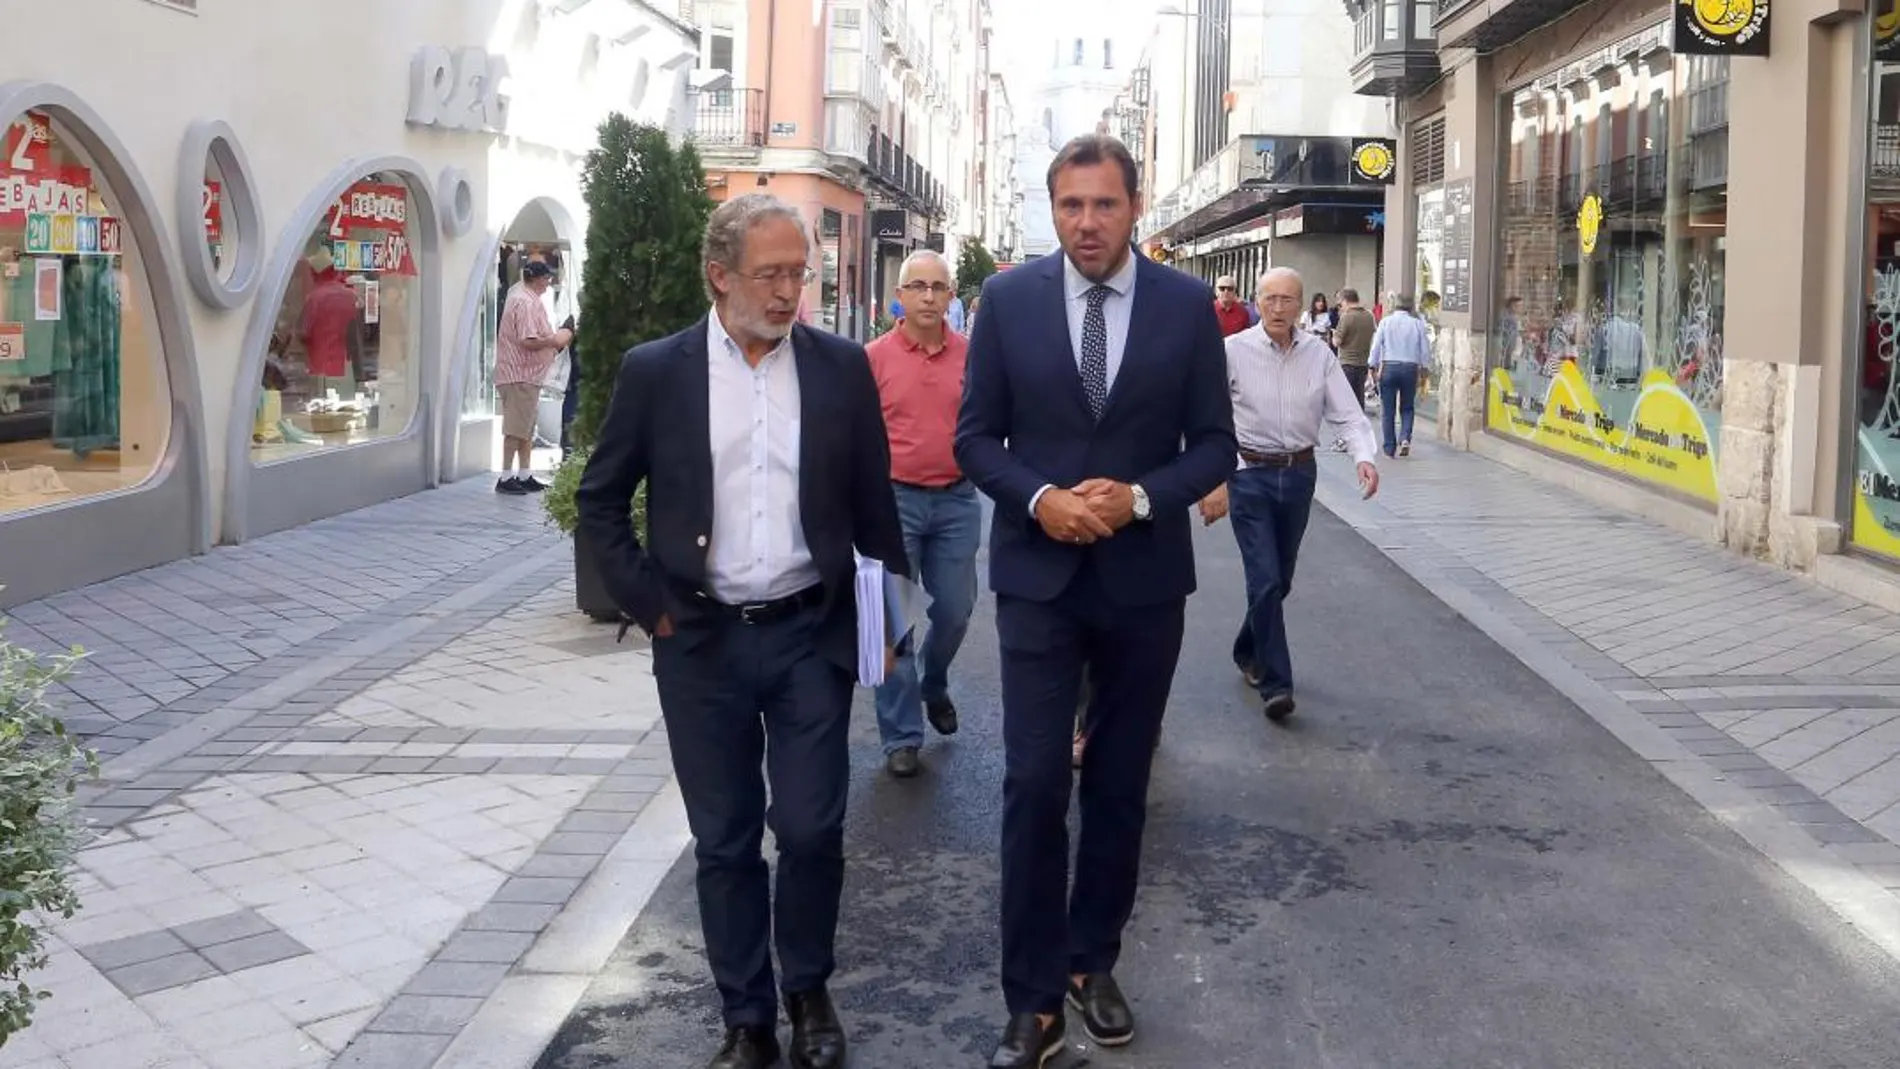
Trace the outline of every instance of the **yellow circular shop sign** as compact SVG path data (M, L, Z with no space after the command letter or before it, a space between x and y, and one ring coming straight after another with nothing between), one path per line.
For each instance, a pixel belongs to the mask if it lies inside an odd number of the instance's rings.
M1581 251L1585 256L1593 254L1597 244L1603 218L1602 203L1596 194L1585 195L1577 214L1577 222Z
M1748 42L1764 30L1767 16L1767 4L1761 0L1680 0L1690 11L1690 27L1710 45L1738 46Z
M1900 31L1900 5L1885 9L1877 14L1874 21L1874 34L1877 54L1884 58L1893 48L1896 33Z
M1394 154L1386 145L1378 142L1367 142L1358 146L1353 157L1354 166L1364 178L1383 182L1392 174L1395 164Z

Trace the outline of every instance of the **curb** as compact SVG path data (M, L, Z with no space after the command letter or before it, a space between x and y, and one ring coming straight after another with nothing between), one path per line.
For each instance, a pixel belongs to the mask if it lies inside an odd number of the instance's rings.
M567 907L534 941L513 973L505 979L433 1063L433 1069L533 1069L690 841L682 797L676 781L669 780L577 891Z

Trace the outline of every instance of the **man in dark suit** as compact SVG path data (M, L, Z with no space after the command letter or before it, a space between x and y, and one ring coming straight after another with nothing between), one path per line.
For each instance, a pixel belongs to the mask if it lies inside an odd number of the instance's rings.
M702 255L712 314L680 334L636 347L623 357L605 423L577 493L580 531L621 609L653 637L654 669L675 770L696 844L697 889L709 963L722 999L727 1035L709 1069L763 1069L778 1062L777 1001L770 951L775 942L792 1034L790 1060L795 1069L835 1069L845 1063L845 1038L827 993L844 867L842 845L848 774L847 730L857 663L854 549L908 576L878 391L860 345L794 323L800 296L811 280L809 231L795 208L755 193L726 201L711 215ZM648 540L643 547L631 527L630 502L642 481L647 490ZM760 840L769 819L778 851L776 898L771 893Z
M1065 1041L1064 998L1099 1044L1120 1045L1134 1038L1133 1016L1112 975L1135 895L1149 771L1182 639L1185 599L1196 587L1189 509L1232 474L1236 449L1223 343L1210 289L1200 281L1139 256L1130 244L1141 203L1135 162L1119 140L1088 135L1068 143L1049 168L1048 185L1062 251L988 280L970 349L955 454L964 472L995 502L989 557L1000 643L1006 760L1002 849L1003 988L1011 1019L990 1065L1002 1069L1043 1065ZM1085 668L1093 685L1080 784L1080 828L1074 891L1069 894L1066 817L1071 789L1071 731Z

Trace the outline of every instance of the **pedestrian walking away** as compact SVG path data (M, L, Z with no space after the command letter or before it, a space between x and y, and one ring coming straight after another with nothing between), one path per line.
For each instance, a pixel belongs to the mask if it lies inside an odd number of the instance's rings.
M993 1069L1042 1066L1065 1042L1065 1000L1096 1043L1117 1046L1135 1038L1135 1018L1113 975L1135 898L1151 762L1182 642L1185 601L1196 585L1190 511L1230 473L1235 449L1219 322L1206 284L1139 255L1130 244L1141 205L1135 160L1118 140L1093 134L1070 141L1057 155L1046 176L1061 251L989 279L971 347L955 450L961 468L995 503L990 542L990 581L997 598L1005 759L1001 857L1002 984L1009 1020L989 1063ZM1085 671L1093 685L1079 785L1079 839L1071 892L1067 827L1077 702Z
M909 562L930 597L928 628L920 642L909 642L876 694L877 720L889 774L902 779L917 775L925 719L940 736L958 731L958 713L949 693L948 671L966 635L977 592L976 558L980 544L982 508L975 486L963 476L954 456L954 436L967 356L967 340L946 322L946 302L953 296L949 264L938 252L923 250L912 254L901 266L898 293L905 313L893 330L867 345L890 443L890 471Z
M875 383L862 347L795 323L800 295L813 277L808 228L799 210L762 193L726 200L711 215L701 255L711 314L682 333L638 346L623 357L604 424L577 494L580 531L617 603L652 639L654 672L675 773L695 845L697 895L707 957L722 1003L726 1037L708 1069L765 1069L779 1061L773 945L792 1031L789 1060L794 1069L835 1069L845 1064L846 1038L828 993L843 878L849 713L857 669L854 549L904 576L909 571L890 481L890 457ZM778 851L776 888L771 888L760 846L768 818ZM648 539L634 536L630 501L646 483Z
M1410 455L1417 396L1424 371L1431 359L1431 344L1427 324L1417 313L1413 297L1401 294L1394 299L1394 311L1378 324L1370 350L1369 363L1377 382L1380 396L1384 454L1389 457Z
M1347 444L1357 466L1362 493L1369 498L1379 487L1372 428L1335 354L1322 340L1294 326L1304 284L1292 268L1276 268L1263 275L1258 286L1262 325L1226 339L1226 360L1241 464L1225 485L1200 502L1204 522L1212 524L1230 513L1242 560L1248 607L1232 646L1234 663L1265 701L1264 711L1271 720L1282 721L1295 710L1293 673L1283 607L1291 588L1299 549L1309 518L1318 476L1315 451L1330 423Z
M1369 374L1370 351L1377 324L1372 314L1360 302L1358 291L1352 287L1339 290L1338 319L1333 339L1342 369L1363 411L1365 407L1365 394ZM1345 451L1342 440L1339 451Z

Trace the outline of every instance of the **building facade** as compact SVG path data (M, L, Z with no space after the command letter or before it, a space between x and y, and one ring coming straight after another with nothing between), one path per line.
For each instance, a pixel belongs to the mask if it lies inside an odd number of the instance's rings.
M1350 54L1353 24L1336 5L1319 0L1271 0L1237 9L1227 0L1198 0L1160 11L1138 66L1123 88L1125 129L1143 131L1138 149L1152 192L1137 233L1146 253L1209 279L1231 273L1248 295L1261 272L1280 265L1301 270L1310 291L1330 294L1344 286L1377 293L1382 277L1384 188L1392 173L1375 165L1380 147L1391 153L1391 127L1384 103L1354 94L1344 57Z
M585 276L585 213L579 167L603 116L617 110L684 136L696 36L675 14L632 0L547 4L529 0L341 0L313 9L73 0L11 12L0 46L0 114L0 295L0 605L17 602L416 491L490 466L494 455L493 336L498 300L526 258L558 261L566 306ZM301 55L347 57L349 75L312 81ZM89 27L86 62L45 43L66 38L75 24Z
M1900 102L1900 15L1889 0L1868 7L1789 0L1726 7L1611 0L1553 8L1532 2L1411 4L1362 5L1354 71L1363 92L1392 95L1401 124L1399 175L1386 204L1392 287L1432 301L1439 338L1437 426L1452 441L1652 514L1732 547L1893 599L1890 566L1900 561L1900 493L1890 472L1900 459L1900 392L1893 370L1900 313Z
M1115 38L1062 37L1048 42L1052 65L1040 86L1032 94L1025 113L1018 118L1015 165L1022 185L1021 217L1023 258L1033 258L1054 251L1058 244L1047 186L1047 170L1059 149L1076 136L1110 131L1107 125L1115 100L1127 75L1125 66L1118 66Z
M694 137L708 172L709 190L715 199L755 191L767 191L805 210L819 245L820 272L806 296L806 320L821 328L863 339L889 311L902 258L918 248L932 247L955 259L960 238L979 233L985 116L980 105L987 83L988 2L932 3L927 0L824 0L796 8L770 0L700 0L695 9L703 32L699 71L693 76Z
M987 103L988 113L987 126L988 136L986 195L989 205L983 237L987 248L998 262L1014 262L1022 257L1023 175L1018 168L1018 131L1017 119L1005 77L1001 72L991 71Z

